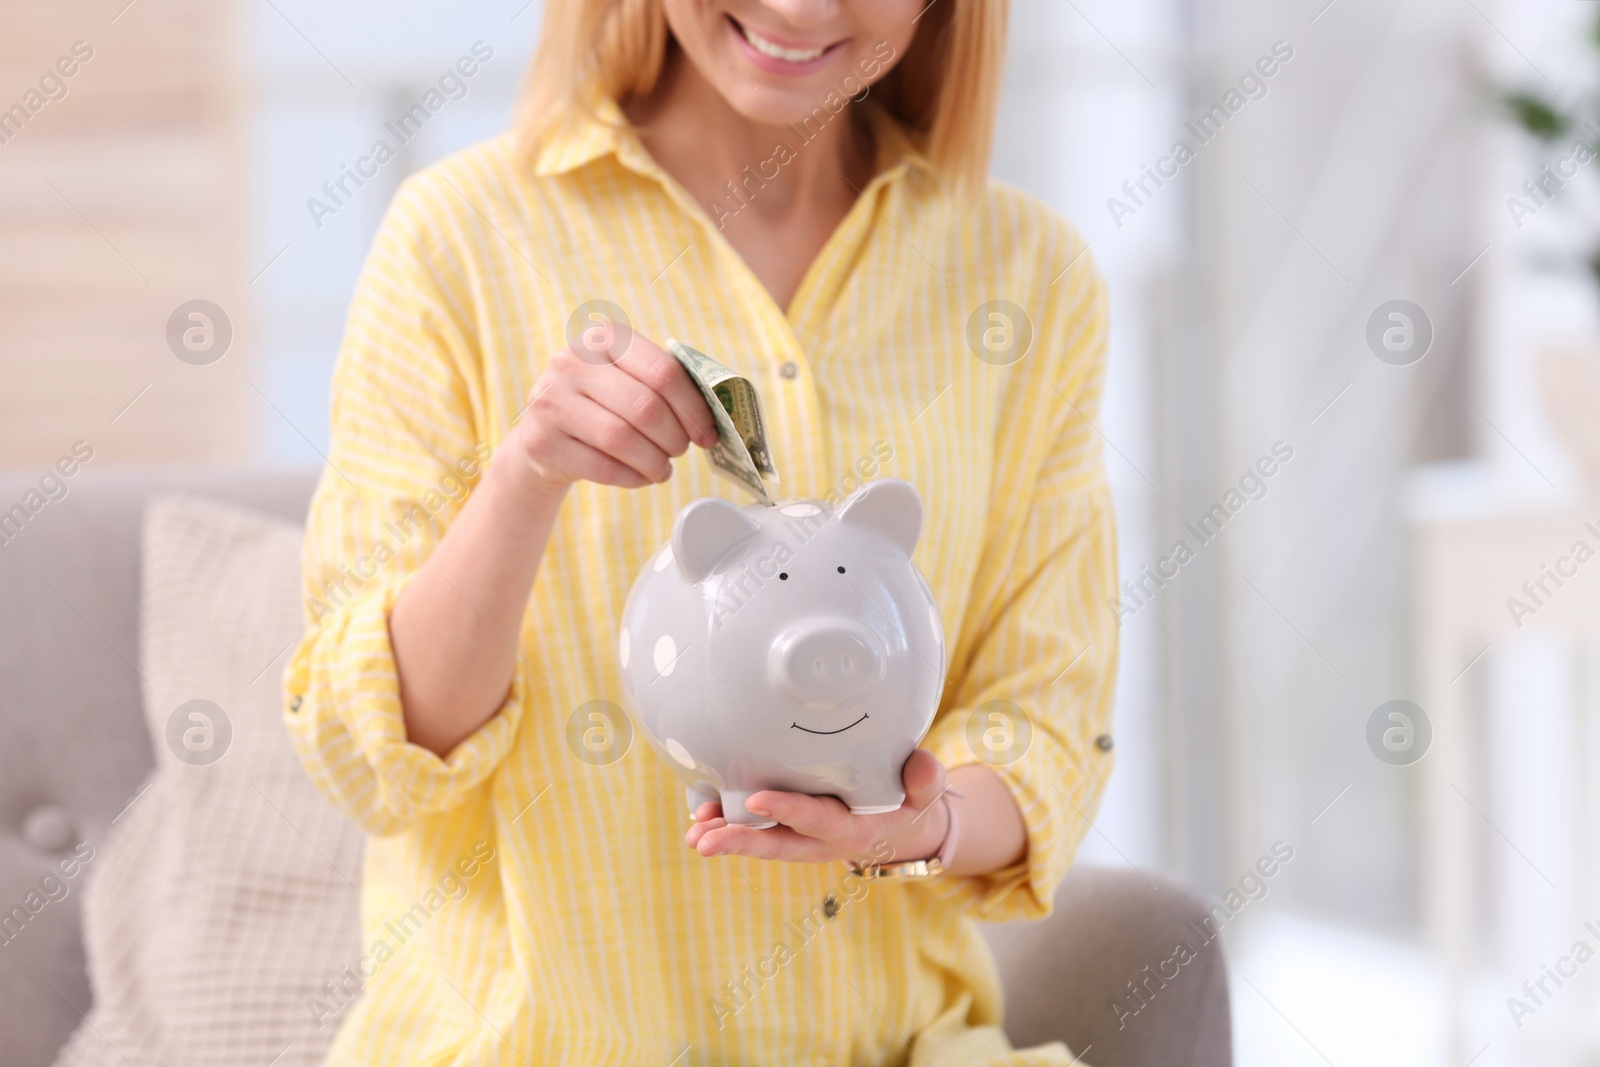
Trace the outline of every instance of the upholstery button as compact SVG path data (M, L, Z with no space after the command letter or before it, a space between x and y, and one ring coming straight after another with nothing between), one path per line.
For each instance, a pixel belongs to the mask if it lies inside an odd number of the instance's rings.
M1113 741L1110 735L1106 734L1102 734L1097 737L1095 741L1097 748L1104 752L1112 751L1113 746Z
M297 712L303 704L303 698L299 695L295 695L289 702L288 708L292 712Z
M23 837L34 848L44 852L60 852L70 845L74 837L74 827L66 811L57 805L44 804L28 812L23 821Z
M796 364L792 361L786 361L779 367L779 372L782 377L786 379L792 379L797 376L798 370Z

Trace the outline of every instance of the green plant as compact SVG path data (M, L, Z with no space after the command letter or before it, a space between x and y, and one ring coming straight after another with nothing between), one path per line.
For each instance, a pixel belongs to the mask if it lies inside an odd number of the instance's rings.
M1555 197L1576 175L1576 170L1600 157L1600 98L1593 94L1579 94L1568 104L1541 90L1518 88L1499 91L1499 101L1514 122L1539 142L1547 155L1553 156L1564 149L1553 172L1547 162L1538 177L1523 186L1527 197L1512 197L1507 206L1520 227L1522 216L1534 213ZM1600 18L1596 18L1582 38L1591 51L1600 81ZM1600 243L1578 258L1596 282L1600 282Z

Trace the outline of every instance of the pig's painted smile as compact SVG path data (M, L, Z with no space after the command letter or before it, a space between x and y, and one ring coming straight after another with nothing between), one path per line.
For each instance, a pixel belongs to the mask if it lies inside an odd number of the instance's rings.
M792 723L791 728L797 729L814 734L827 735L831 735L841 733L858 725L867 719L868 715L864 713L859 719L845 727L832 731L818 731L799 726L798 723Z

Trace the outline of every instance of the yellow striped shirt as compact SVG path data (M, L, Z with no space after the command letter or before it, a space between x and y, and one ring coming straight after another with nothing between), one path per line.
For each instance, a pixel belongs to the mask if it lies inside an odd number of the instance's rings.
M721 1064L1070 1063L1062 1046L1007 1052L994 965L972 920L1042 917L1090 822L1112 765L1107 737L1116 649L1114 527L1096 428L1107 328L1104 285L1079 234L1038 202L999 183L959 203L897 126L874 110L880 167L808 271L787 312L777 305L698 204L652 160L632 131L586 121L523 166L503 135L413 175L396 195L363 269L334 376L331 453L310 513L304 560L309 628L287 671L285 721L311 777L369 833L363 895L362 997L340 987L319 1003L339 1030L330 1064ZM627 721L580 740L622 701L615 639L631 579L667 538L678 509L707 494L747 502L693 449L667 484L629 490L579 482L566 498L523 619L513 687L503 708L445 759L406 741L386 615L459 510L581 303L613 301L648 338L680 337L751 378L763 395L782 497L841 498L871 476L903 477L921 491L927 518L915 558L940 606L950 653L948 686L926 746L950 768L986 755L1013 790L1027 823L1027 860L984 877L866 885L839 865L703 858L686 847L682 784L643 742L622 747Z

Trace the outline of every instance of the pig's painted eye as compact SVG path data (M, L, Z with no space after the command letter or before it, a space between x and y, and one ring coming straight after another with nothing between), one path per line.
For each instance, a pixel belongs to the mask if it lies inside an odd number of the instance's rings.
M841 574L846 573L846 568L841 565L837 567L837 572Z
M782 580L787 580L789 575L785 572L781 572L778 577Z

